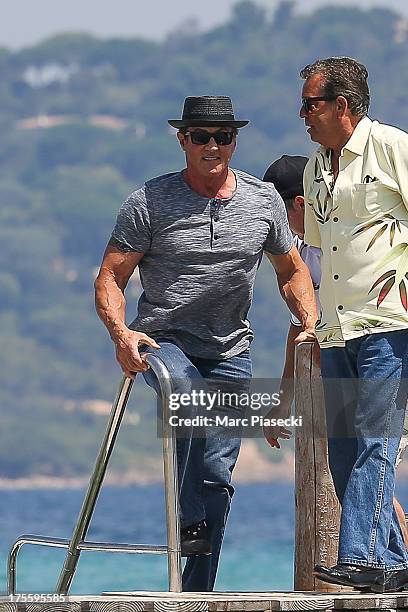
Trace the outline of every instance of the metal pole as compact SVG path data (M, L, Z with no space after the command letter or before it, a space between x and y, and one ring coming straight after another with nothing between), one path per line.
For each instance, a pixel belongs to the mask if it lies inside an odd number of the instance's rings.
M166 516L168 555L168 579L170 592L182 592L181 550L180 535L178 476L177 463L175 429L169 425L169 397L172 391L171 380L168 370L160 359L152 354L143 354L143 358L152 368L159 382L161 393L162 405L163 427L162 433L163 439L164 480L165 494Z
M88 487L86 495L80 512L77 521L56 589L57 594L67 594L69 590L79 559L80 554L79 543L85 540L86 536L96 503L103 481L107 467L114 445L122 420L126 405L134 380L124 375L121 381L116 399L113 406L108 424Z

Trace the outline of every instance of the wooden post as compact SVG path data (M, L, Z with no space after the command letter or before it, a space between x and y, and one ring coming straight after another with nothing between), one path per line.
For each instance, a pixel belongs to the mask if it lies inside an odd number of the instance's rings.
M296 515L295 548L295 590L306 591L319 591L330 592L343 590L342 587L325 583L315 578L312 573L315 564L330 566L337 564L338 534L340 510L328 466L324 398L319 366L313 362L313 343L302 343L296 347L295 370L295 415L302 418L302 426L296 428L295 447L295 495Z

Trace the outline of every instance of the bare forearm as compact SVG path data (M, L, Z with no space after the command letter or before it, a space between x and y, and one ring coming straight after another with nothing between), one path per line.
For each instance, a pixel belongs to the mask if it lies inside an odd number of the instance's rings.
M317 312L312 281L307 267L301 258L295 246L293 246L288 252L280 255L273 255L272 253L266 252L267 257L269 258L275 269L281 294L288 306L290 310L301 322L303 327L304 333L299 334L299 336L306 336L314 334L314 327L317 320Z
M116 245L108 245L102 263L98 276L95 282L95 301L97 313L105 325L116 347L116 358L126 375L133 378L137 372L143 372L147 370L148 366L139 353L139 345L143 344L159 349L159 344L143 332L130 330L126 325L125 318L126 303L124 292L131 275L143 256L143 253L123 251Z
M123 290L118 284L113 275L109 272L101 271L95 282L95 304L97 313L109 332L110 336L114 343L118 343L128 330L125 322L126 302Z
M288 330L286 345L285 360L284 366L282 374L282 381L284 385L286 381L292 381L292 387L293 385L294 374L295 360L295 338L299 335L300 328L296 326L291 323ZM291 383L289 382L289 386Z
M291 312L300 320L304 329L309 329L315 326L317 319L317 311L313 287L309 274L305 268L298 268L285 283L280 284L280 289L282 296Z
M289 414L294 395L294 373L295 351L295 338L298 336L300 328L291 324L290 324L287 336L285 357L285 361L280 384L281 398L281 405L286 407L288 414Z
M295 348L295 338L299 335L300 327L296 326L291 323L288 330L286 345L285 362L282 374L282 378L289 378L293 379L294 377Z
M104 254L103 260L97 277L95 281L95 302L97 313L107 328L112 340L116 344L120 343L129 332L125 322L125 316L126 304L124 292L130 277L143 256L143 253L129 252L120 250L117 246L108 244Z
M295 345L294 341L298 334L298 328L291 324L288 331L286 347L285 361L280 386L280 399L279 406L272 408L265 416L266 419L270 418L272 419L287 418L290 416L294 393L294 367ZM264 434L266 439L272 448L281 448L277 438L289 439L291 435L290 430L277 426L264 426Z

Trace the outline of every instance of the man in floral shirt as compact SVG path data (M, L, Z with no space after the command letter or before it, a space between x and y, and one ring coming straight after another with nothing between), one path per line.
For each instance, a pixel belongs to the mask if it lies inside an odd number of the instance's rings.
M380 592L408 590L408 558L392 502L395 480L395 461L402 432L407 395L405 380L408 369L408 134L396 128L371 121L367 116L370 98L365 67L351 58L329 58L305 67L301 73L304 82L300 115L304 121L311 139L321 145L308 162L304 176L305 198L305 242L322 250L322 276L320 290L322 317L317 333L322 352L321 363L325 386L330 466L337 494L342 505L338 563L333 569L316 565L316 575L327 582Z

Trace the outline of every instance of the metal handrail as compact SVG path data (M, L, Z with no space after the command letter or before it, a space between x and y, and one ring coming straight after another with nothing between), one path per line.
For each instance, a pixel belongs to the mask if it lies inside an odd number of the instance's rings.
M179 494L175 429L170 426L170 418L169 399L172 392L171 377L163 362L154 354L145 354L143 358L153 370L159 382L161 393L163 421L163 452L165 495L166 519L167 534L169 591L182 592L180 527Z
M65 560L57 583L56 592L59 594L67 594L73 579L79 559L80 553L78 546L79 542L85 540L96 503L106 471L113 448L123 417L128 398L133 384L133 379L124 375L112 409L108 425L100 449L88 487L70 542Z
M159 546L87 542L86 537L111 454L116 440L133 384L133 379L126 376L122 378L100 449L82 506L71 539L53 538L46 538L42 536L28 535L21 536L13 545L8 556L8 594L15 594L16 586L16 571L18 554L23 545L30 544L63 548L68 550L57 584L56 593L67 594L72 582L82 550L136 553L168 554L168 569L169 591L178 592L182 591L181 574L181 556L178 487L176 448L175 432L169 425L169 399L172 390L169 372L161 360L155 355L143 353L142 358L151 367L159 382L163 412L163 449L167 539L167 546Z
M69 544L69 539L53 538L46 538L42 536L30 535L22 535L14 542L10 550L7 561L7 591L8 595L14 595L16 590L16 575L17 557L23 545L30 544L63 548L68 548Z

